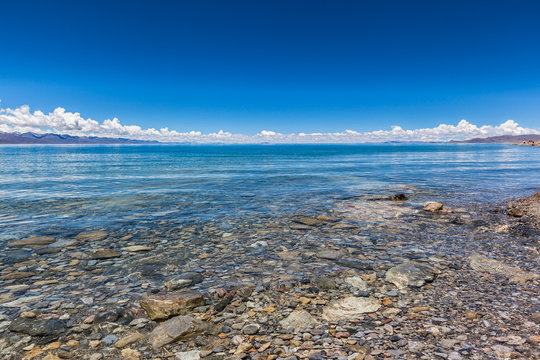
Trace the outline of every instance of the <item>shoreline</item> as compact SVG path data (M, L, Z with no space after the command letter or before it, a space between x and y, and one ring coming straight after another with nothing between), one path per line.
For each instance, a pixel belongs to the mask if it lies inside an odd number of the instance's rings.
M85 232L65 240L40 235L8 243L11 256L2 260L2 283L4 290L0 295L0 354L7 359L169 359L353 359L414 358L483 359L508 358L529 359L538 355L540 313L535 310L534 299L539 290L537 233L522 226L524 222L505 215L495 216L492 209L452 209L435 202L423 207L414 202L414 189L401 196L375 197L366 196L337 200L333 210L243 224L241 218L224 229L211 222L163 233L125 235L101 229ZM23 256L28 247L39 255L35 260Z

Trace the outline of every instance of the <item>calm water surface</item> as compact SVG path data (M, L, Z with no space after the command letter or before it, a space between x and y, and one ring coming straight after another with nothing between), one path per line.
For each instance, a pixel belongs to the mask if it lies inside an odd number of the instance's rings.
M255 218L278 216L331 208L337 199L361 195L385 195L414 188L416 201L439 200L454 206L487 206L531 193L538 187L540 176L540 149L502 144L423 144L419 145L367 145L347 146L325 145L257 146L189 146L155 145L127 146L0 146L0 241L36 233L46 233L48 229L70 229L120 227L135 219L146 226L158 226L163 221L183 223L240 217Z

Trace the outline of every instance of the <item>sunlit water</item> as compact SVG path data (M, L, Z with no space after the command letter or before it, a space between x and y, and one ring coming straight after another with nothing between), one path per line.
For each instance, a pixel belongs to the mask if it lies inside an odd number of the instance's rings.
M163 219L178 224L243 217L253 219L294 214L332 208L336 200L359 195L388 195L414 187L416 193L414 201L439 200L453 206L491 206L512 198L532 193L538 187L540 176L540 149L502 144L420 144L416 145L367 145L347 146L325 145L257 146L171 146L161 145L125 146L0 146L0 241L55 230L75 231L85 228L100 228L144 225L158 227Z

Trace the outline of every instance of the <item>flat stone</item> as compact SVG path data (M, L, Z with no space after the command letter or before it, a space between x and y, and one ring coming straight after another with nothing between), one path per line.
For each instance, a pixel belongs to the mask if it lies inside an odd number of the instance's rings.
M120 339L116 342L114 346L117 348L121 348L133 343L137 342L145 337L144 335L137 332L125 336Z
M243 327L242 332L247 335L254 335L259 331L260 327L259 325L254 323L249 323L251 324L247 324Z
M75 239L82 241L89 241L87 242L99 241L104 239L108 236L108 232L97 231L95 232L85 232L81 233L76 236L75 235Z
M312 317L310 313L305 310L296 310L290 313L288 317L284 319L279 322L281 326L285 329L294 328L295 332L298 332L303 329L309 329L314 328L318 326L318 322Z
M292 219L293 222L309 226L316 226L321 224L324 222L321 220L313 217L309 217L303 216L301 217L297 217Z
M345 256L345 252L342 250L321 249L320 249L317 251L316 256L322 259L335 260Z
M473 253L469 258L469 263L472 269L477 271L486 272L494 274L498 274L503 275L509 277L511 281L516 282L525 282L530 280L534 280L540 278L538 274L533 273L524 271L518 267L513 267L496 260L488 258L477 253Z
M3 280L5 281L12 280L17 280L31 277L35 275L37 275L33 272L14 272L4 276Z
M157 326L149 335L149 340L154 349L158 349L165 345L172 343L190 335L203 332L210 328L209 324L208 324L189 316L177 316L166 321Z
M19 318L10 323L9 330L14 332L18 332L33 336L58 336L62 334L66 329L66 325L64 321L59 320L55 319L43 320L37 320L29 318Z
M9 247L28 247L32 248L37 247L41 247L46 246L55 242L56 241L53 237L45 236L32 236L27 238L8 242L7 245Z
M433 281L435 278L437 273L435 269L427 265L421 264L414 262L406 262L388 270L386 274L386 281L392 283L400 289L404 289L408 287L421 287L427 282Z
M182 292L180 293L172 293L167 295L157 296L151 296L141 299L140 304L146 311L152 320L161 319L167 319L176 315L183 315L189 312L195 308L204 304L204 299L202 294L194 292Z
M152 247L147 246L143 246L133 245L135 246L131 246L123 247L122 250L129 252L134 252L149 251L153 249Z
M300 256L300 252L296 251L280 251L282 252L277 252L276 255L283 260L294 260L299 258Z
M199 360L200 358L200 351L196 350L192 350L194 351L180 352L178 352L175 354L176 358L176 360Z
M380 301L372 297L349 297L333 302L324 308L322 318L328 321L333 321L357 319L361 317L365 313L369 313L377 311L380 307Z
M121 256L121 254L113 250L109 249L97 249L91 256L92 259L106 259L113 258Z

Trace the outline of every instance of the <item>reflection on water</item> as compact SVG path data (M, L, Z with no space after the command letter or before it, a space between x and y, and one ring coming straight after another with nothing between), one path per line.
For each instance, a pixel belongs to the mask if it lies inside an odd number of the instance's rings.
M414 186L417 191L417 202L435 198L455 206L471 203L488 204L529 193L537 186L540 178L540 151L535 148L498 144L426 144L421 145L295 146L24 146L0 146L0 236L6 238L54 227L74 228L121 225L124 219L135 216L156 223L164 219L180 222L227 217L262 217L320 209L332 208L336 199L366 194L386 194L398 191L405 186Z

